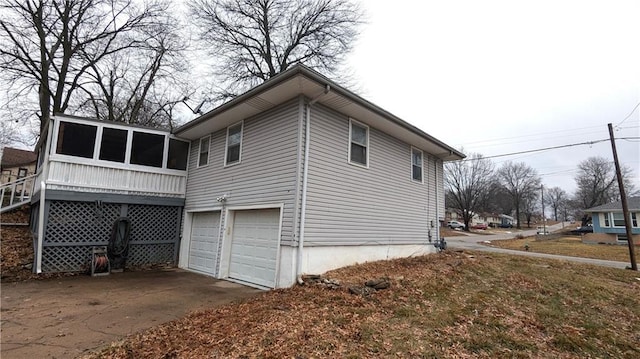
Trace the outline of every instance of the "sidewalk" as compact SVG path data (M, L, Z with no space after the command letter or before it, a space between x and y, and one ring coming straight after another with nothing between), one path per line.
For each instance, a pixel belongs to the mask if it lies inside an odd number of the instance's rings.
M446 238L448 248L453 249L463 249L499 253L528 256L542 258L546 258L576 262L601 266L624 269L631 264L625 262L621 262L595 259L548 254L514 250L493 247L481 244L481 242L488 241L511 239L518 235L531 236L536 234L536 229L531 230L515 231L510 233L506 232L501 234L488 235L474 234L470 234L462 236L454 236ZM551 232L558 230L562 228L562 223L548 227Z

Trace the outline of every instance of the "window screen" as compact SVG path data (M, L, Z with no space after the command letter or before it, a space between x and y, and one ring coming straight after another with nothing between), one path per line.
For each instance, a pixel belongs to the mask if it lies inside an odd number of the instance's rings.
M210 143L210 136L200 139L199 149L198 166L204 166L208 164L209 151Z
M109 161L124 163L127 143L127 130L109 128L105 127L103 130L100 151L99 159Z
M367 155L368 139L368 127L360 126L354 123L351 123L351 127L350 136L351 140L350 147L350 161L354 163L361 164L366 166L368 163Z
M133 131L133 136L131 157L131 164L135 164L156 167L162 167L163 154L164 148L164 140L165 136L161 135Z
M422 152L418 150L414 149L412 149L412 176L413 180L419 181L422 182L423 172L423 165Z
M167 168L172 169L182 170L186 170L187 166L188 154L189 148L189 144L190 143L174 139L169 139L169 148L168 157Z
M226 164L230 164L235 163L240 161L240 157L242 134L242 124L237 124L239 125L232 126L228 128L227 137L227 149Z
M59 127L57 146L56 153L66 155L88 158L93 158L97 127L90 125L66 122L62 121Z

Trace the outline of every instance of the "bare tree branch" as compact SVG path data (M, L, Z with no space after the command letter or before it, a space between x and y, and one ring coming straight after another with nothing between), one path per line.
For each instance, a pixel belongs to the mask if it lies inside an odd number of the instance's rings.
M302 63L319 71L330 74L334 73L352 47L353 43L358 35L358 28L361 23L362 13L357 5L348 0L194 0L189 3L192 16L199 28L201 40L209 45L208 50L217 60L213 70L226 85L220 95L237 94L270 78L287 69L293 64Z

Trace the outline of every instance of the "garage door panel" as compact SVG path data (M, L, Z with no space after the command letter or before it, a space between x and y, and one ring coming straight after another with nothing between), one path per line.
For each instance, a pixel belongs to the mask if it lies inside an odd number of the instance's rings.
M236 211L234 216L233 233L229 271L229 277L249 282L268 287L275 287L275 282L278 250L279 246L279 228L280 214L279 209L270 209L266 210L258 210Z
M217 266L217 258L219 235L220 212L200 212L192 214L192 226L190 242L189 257L189 268L211 274L215 274L215 269Z

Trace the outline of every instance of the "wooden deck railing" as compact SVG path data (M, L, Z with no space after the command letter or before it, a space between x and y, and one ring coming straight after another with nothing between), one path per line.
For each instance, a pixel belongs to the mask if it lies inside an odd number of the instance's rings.
M2 185L0 188L0 214L19 207L25 204L29 203L34 187L34 181L37 174L33 174Z

